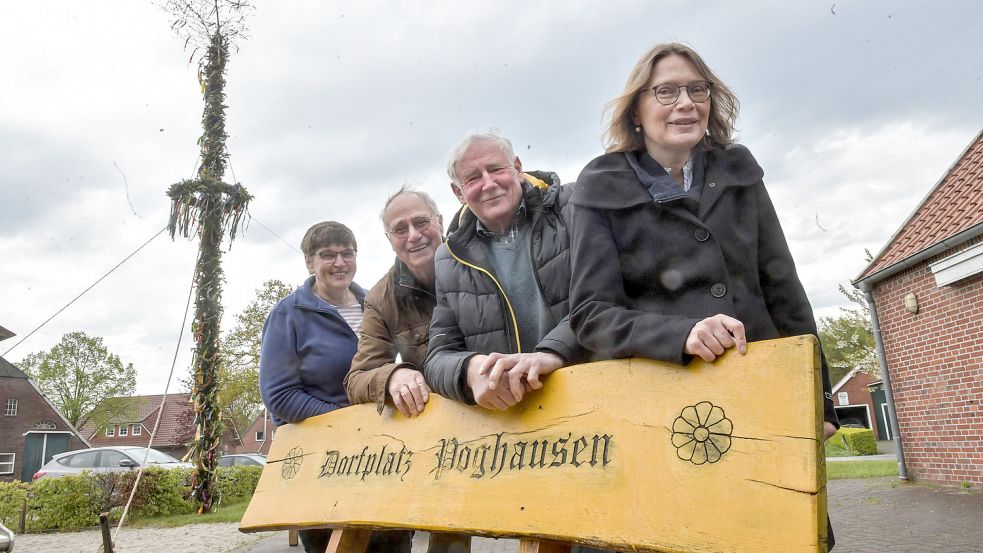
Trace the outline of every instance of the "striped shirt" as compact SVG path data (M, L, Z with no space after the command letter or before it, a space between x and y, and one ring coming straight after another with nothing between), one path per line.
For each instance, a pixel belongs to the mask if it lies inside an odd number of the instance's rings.
M331 305L337 309L339 313L352 329L356 335L359 335L363 317L363 310L361 305L357 303L345 306Z

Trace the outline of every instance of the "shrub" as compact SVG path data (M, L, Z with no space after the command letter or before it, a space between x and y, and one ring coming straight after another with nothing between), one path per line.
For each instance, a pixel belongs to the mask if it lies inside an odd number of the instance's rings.
M840 428L830 441L843 444L846 450L852 455L875 455L877 452L877 446L873 431L869 429L859 428Z
M235 466L219 468L217 474L217 488L223 502L234 502L251 497L258 483L263 467L259 466Z
M29 488L29 484L20 482L0 482L0 523L11 529L15 529L19 526L20 514L24 505L24 501L27 496Z
M149 467L144 470L130 510L131 515L148 517L190 513L195 509L190 497L190 469L165 469L157 467ZM125 506L134 484L136 476L136 472L117 473L127 477L120 488L123 493L118 502L119 507Z
M32 484L29 499L30 516L29 528L33 530L48 529L75 529L97 524L100 509L104 504L104 491L95 478L88 474L83 474L56 478L41 479Z

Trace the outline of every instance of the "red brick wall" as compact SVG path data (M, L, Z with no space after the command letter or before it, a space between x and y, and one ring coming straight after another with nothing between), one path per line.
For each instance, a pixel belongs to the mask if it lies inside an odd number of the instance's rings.
M977 486L983 485L983 275L977 275L938 289L928 264L963 250L979 238L905 270L876 285L874 295L909 474L918 479L953 484L969 482ZM913 315L904 310L902 297L913 291L918 298L919 312Z
M870 427L875 433L875 437L880 435L877 425L877 410L867 386L872 382L878 381L881 379L859 371L855 376L848 381L834 393L833 401L835 406L839 407L840 405L837 393L842 392L847 392L849 401L849 405L856 406L867 405L870 419Z
M242 435L241 433L242 445L235 448L234 453L259 453L268 455L272 441L274 426L266 411L264 411ZM265 434L265 439L262 443L256 440L256 431L264 431L264 415L266 419Z
M26 379L16 378L0 378L0 453L15 453L14 474L0 476L0 482L19 481L22 473L25 439L24 434L29 431L34 431L37 423L43 420L52 421L55 425L55 431L70 431L58 414L48 405ZM9 417L3 415L3 409L8 398L18 399L17 415ZM72 434L69 440L69 450L81 449L87 447L78 437Z

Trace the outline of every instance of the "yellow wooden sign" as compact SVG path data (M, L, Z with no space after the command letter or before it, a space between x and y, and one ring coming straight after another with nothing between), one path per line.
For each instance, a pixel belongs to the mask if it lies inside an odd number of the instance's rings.
M685 367L642 359L608 361L566 367L549 376L544 388L504 413L467 406L433 395L422 416L408 420L389 408L380 417L372 404L350 407L278 429L261 480L241 523L242 532L322 526L408 528L492 536L533 537L619 549L676 552L826 552L825 466L822 451L822 394L817 345L813 336L752 343L743 357L732 350L710 365L698 360Z

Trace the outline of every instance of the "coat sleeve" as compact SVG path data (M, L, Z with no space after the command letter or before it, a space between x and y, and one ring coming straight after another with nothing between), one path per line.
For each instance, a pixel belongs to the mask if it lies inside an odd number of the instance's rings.
M396 351L392 333L381 311L375 304L371 297L367 297L365 303L358 348L349 371L344 378L344 386L349 399L352 404L376 402L379 413L383 410L386 398L388 381L394 371L398 368L407 367L419 370L416 366L408 363L399 364L395 362Z
M466 350L466 343L459 326L456 314L448 303L441 276L441 272L438 267L435 289L437 302L433 312L430 328L428 351L424 369L424 376L431 389L442 396L457 401L472 405L476 403L472 393L466 384L466 369L468 361L477 353Z
M814 314L803 286L797 275L796 269L775 209L763 184L759 183L756 188L758 220L758 271L762 290L769 313L781 337L801 335L818 335ZM839 423L833 405L827 362L824 354L820 348L824 399L824 419L839 427Z
M682 353L689 332L698 320L693 318L666 315L630 309L621 272L620 256L611 222L603 211L575 204L571 234L571 279L570 294L571 310L570 321L572 329L580 343L603 358L622 358L638 356L684 364L690 359Z
M312 396L305 391L300 371L301 361L297 351L297 339L296 328L288 315L282 309L276 308L271 313L264 326L260 357L260 389L263 402L274 416L287 423L293 423L337 409L338 405L324 401Z
M562 357L567 365L586 362L590 359L589 353L579 341L571 327L569 309L568 311L554 328L546 334L536 347L535 351L547 351L552 352ZM573 224L573 214L574 204L569 201L575 187L574 183L557 187L557 203L560 221L564 226L569 237ZM570 263L568 262L563 275L569 280ZM567 295L567 305L572 306L569 295ZM560 178L553 174L557 182ZM567 255L571 254L568 250ZM567 288L569 292L569 283Z

